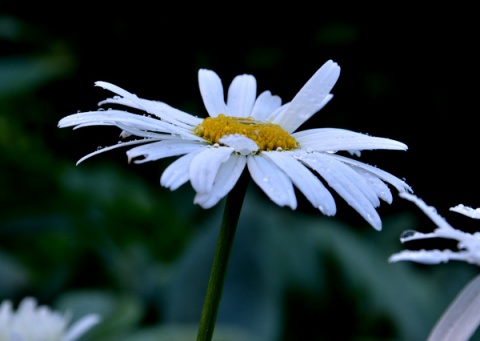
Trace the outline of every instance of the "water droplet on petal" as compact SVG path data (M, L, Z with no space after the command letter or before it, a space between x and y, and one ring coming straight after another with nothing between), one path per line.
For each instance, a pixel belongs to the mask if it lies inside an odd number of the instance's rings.
M413 237L413 236L418 233L417 232L413 230L407 230L405 231L401 234L400 239L405 239Z

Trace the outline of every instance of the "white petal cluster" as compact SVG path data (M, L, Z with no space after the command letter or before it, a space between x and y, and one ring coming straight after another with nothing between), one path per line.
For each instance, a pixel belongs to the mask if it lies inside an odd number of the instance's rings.
M194 202L205 208L213 207L233 188L244 169L248 169L253 180L271 200L280 206L297 207L294 187L300 190L316 209L329 216L336 214L335 200L326 185L336 191L353 208L376 229L381 230L381 219L376 211L381 199L391 204L392 198L388 183L400 191L411 192L411 188L402 180L384 171L340 154L359 156L361 150L385 149L394 150L407 150L407 145L391 139L374 137L342 129L324 128L296 131L299 127L329 102L333 96L330 92L339 77L340 69L337 63L329 60L314 74L291 101L283 104L281 98L266 90L257 96L257 80L251 75L240 75L234 78L228 89L226 101L221 80L212 70L200 69L198 73L199 87L205 107L210 117L216 117L221 114L232 117L247 118L279 125L298 142L299 147L291 150L260 150L253 140L239 134L224 135L216 145L197 135L194 130L204 120L173 108L162 102L145 100L110 83L97 81L96 85L111 91L117 95L104 101L98 105L113 104L143 110L146 115L140 115L117 109L99 110L74 114L59 120L59 127L82 127L98 125L116 126L122 130L121 137L136 137L136 139L118 143L87 155L79 161L114 148L137 145L127 151L128 159L140 163L171 157L179 157L167 167L160 179L161 185L173 190L189 181L196 193Z
M438 227L432 233L422 233L415 231L405 231L400 239L402 243L409 241L422 239L437 238L450 239L458 241L458 250L453 251L448 249L444 250L405 250L392 255L389 259L390 262L405 261L412 261L427 264L436 264L452 260L463 261L474 264L480 265L480 232L471 234L453 228L443 217L439 215L434 207L426 205L425 202L414 195L407 193L400 193L400 196L416 204ZM460 204L449 209L475 219L480 219L480 209L473 209Z
M76 340L100 321L100 318L94 314L88 315L82 318L69 327L70 319L69 314L61 314L52 310L46 306L39 306L34 298L28 297L21 301L15 312L11 301L3 301L0 305L0 341L72 341Z

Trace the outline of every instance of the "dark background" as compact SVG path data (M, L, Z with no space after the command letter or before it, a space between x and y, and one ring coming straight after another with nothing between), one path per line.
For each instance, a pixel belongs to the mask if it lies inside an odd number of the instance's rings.
M333 89L334 99L302 127L337 127L402 141L410 147L408 151L364 151L362 159L406 180L418 196L437 209L454 226L473 231L479 226L475 222L448 212L448 208L461 203L474 208L480 206L477 190L477 133L478 59L478 22L473 18L474 8L449 5L445 8L389 7L353 8L345 3L313 3L304 7L269 6L270 13L260 13L260 5L232 4L198 8L185 3L164 4L141 1L126 4L68 3L53 5L0 1L0 97L2 105L0 132L3 187L0 231L6 254L21 257L27 272L37 263L19 250L40 220L44 230L64 225L59 219L73 220L81 241L71 263L61 265L71 270L59 275L55 258L69 248L64 245L50 255L45 279L38 268L34 271L36 280L23 280L21 289L4 289L2 296L17 299L30 292L49 304L59 297L58 292L79 288L112 288L115 293L121 285L109 276L97 274L86 279L71 267L89 268L98 258L98 249L82 226L91 223L82 212L82 218L72 218L78 211L96 205L105 224L113 226L104 233L118 233L114 226L123 219L108 221L110 215L133 211L128 223L139 224L132 233L127 226L113 238L118 245L128 245L130 241L150 242L146 236L152 234L163 240L147 247L153 259L171 262L182 254L192 235L191 221L205 217L215 210L205 212L192 205L193 195L188 188L173 193L159 186L159 175L169 161L139 165L128 164L123 149L95 157L75 168L76 160L99 147L116 143L118 131L105 128L87 128L74 131L56 128L57 121L68 114L95 109L98 102L112 94L92 85L97 80L111 82L143 98L162 101L198 116L206 115L198 89L197 70L208 67L218 73L226 87L236 74L249 73L256 77L259 91L270 90L288 102L317 69L328 59L336 61L342 68L340 79ZM388 221L404 221L397 216L414 216L416 223L394 226L392 253L404 248L397 239L401 231L412 228L430 231L435 227L414 205L397 197L395 191L393 205L382 204L378 211ZM337 219L348 225L361 237L382 239L382 234L374 231L339 198ZM137 184L163 205L162 209L147 208L129 194ZM138 325L165 321L165 315L146 304L147 312ZM150 222L158 218L168 220L170 227L164 236ZM359 329L373 339L398 337L392 326L381 336ZM460 268L469 275L477 269L463 264L437 266L443 270ZM465 282L459 280L444 299L447 303ZM301 198L300 214L316 214ZM30 241L37 249L51 251L49 238L40 246ZM321 332L305 333L304 340L322 338ZM73 182L82 188L73 197L64 193L72 190ZM60 179L65 172L72 172L68 187ZM77 178L83 171L91 183L87 185ZM428 267L405 264L418 270L435 271ZM92 271L102 271L109 266L105 256L103 265ZM291 331L300 332L293 327L283 333L285 341ZM59 276L53 286L51 272ZM441 309L431 314L433 320L441 313ZM347 289L342 299L354 294ZM292 326L299 325L291 316ZM109 199L113 206L104 207ZM164 218L167 212L175 218Z

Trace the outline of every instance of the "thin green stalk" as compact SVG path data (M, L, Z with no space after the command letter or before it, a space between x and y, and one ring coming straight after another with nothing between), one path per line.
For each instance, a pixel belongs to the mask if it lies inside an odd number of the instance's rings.
M246 192L248 183L248 172L244 171L236 185L228 195L226 201L222 224L219 234L217 245L211 271L197 336L197 341L211 341L213 334L217 315L220 303L230 255L233 243L241 209Z

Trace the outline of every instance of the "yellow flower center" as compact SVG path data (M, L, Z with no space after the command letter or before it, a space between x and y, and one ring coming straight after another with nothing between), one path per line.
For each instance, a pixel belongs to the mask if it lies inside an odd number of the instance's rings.
M246 118L226 116L221 114L216 117L208 117L193 130L195 134L213 143L218 143L221 138L227 135L235 134L239 134L251 139L258 145L260 151L267 150L276 150L280 148L283 150L290 150L296 148L298 145L297 141L287 132L283 128L277 124L267 122L257 121L250 117Z

